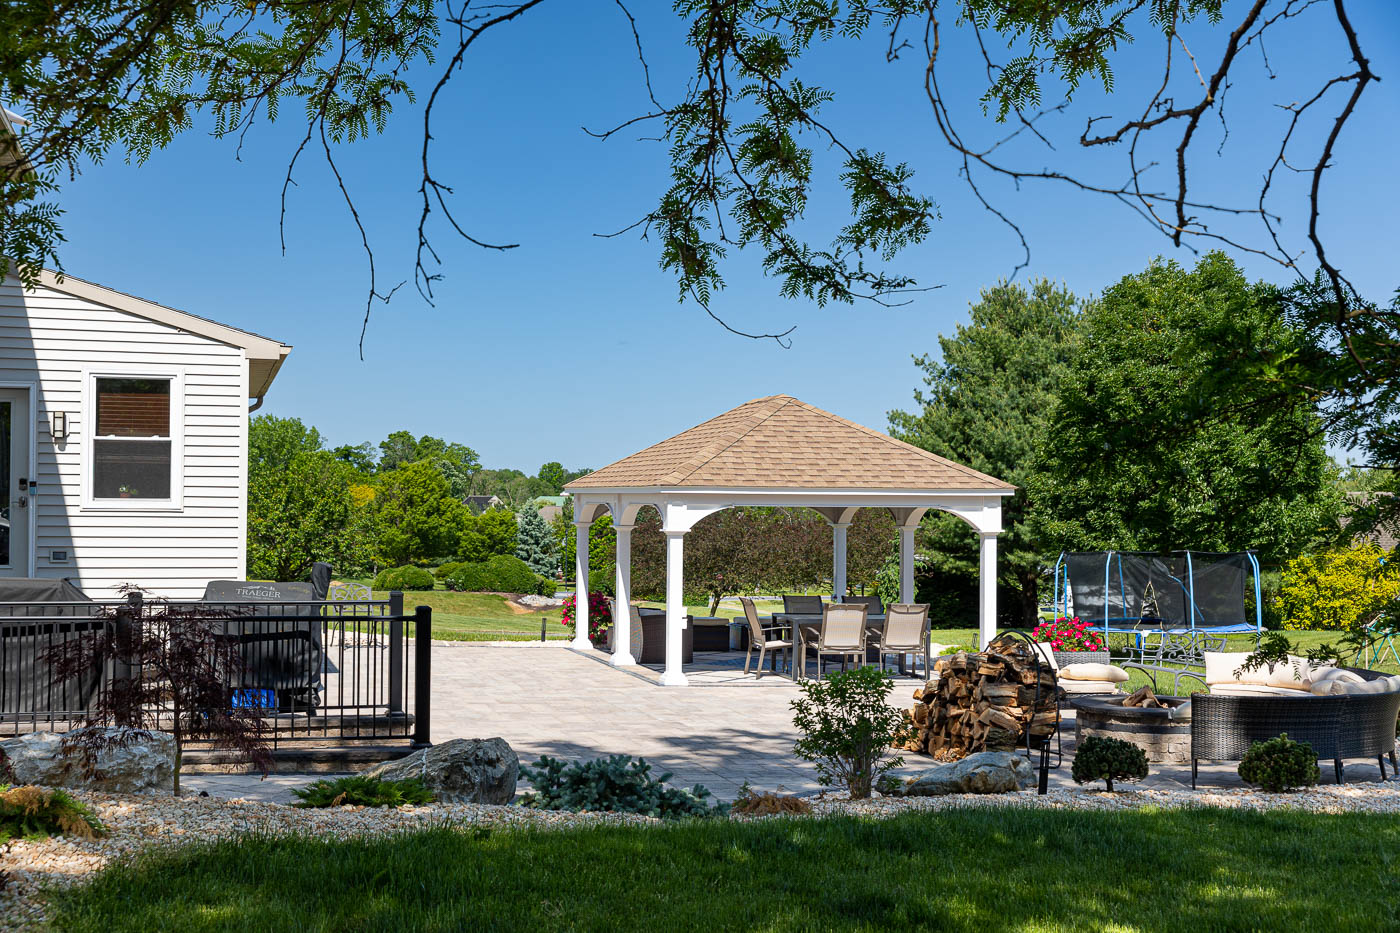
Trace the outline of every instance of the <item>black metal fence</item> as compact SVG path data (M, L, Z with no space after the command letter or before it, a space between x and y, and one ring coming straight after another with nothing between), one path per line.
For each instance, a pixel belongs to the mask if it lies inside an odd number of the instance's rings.
M0 604L0 736L39 731L63 731L83 724L114 679L153 676L112 657L75 669L55 670L55 659L70 652L81 657L84 643L93 644L105 634L117 637L171 609L189 610L208 625L222 628L223 643L236 645L239 662L229 674L225 692L230 706L260 709L271 747L406 742L418 747L429 744L431 679L431 609L424 607L405 613L402 593L393 592L388 600L212 602L148 601L134 595L122 602L88 602Z

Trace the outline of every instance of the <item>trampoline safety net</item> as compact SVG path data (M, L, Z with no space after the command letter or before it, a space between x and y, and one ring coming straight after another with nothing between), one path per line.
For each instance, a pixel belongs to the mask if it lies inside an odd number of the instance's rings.
M1109 629L1135 629L1145 626L1169 628L1255 631L1260 627L1258 562L1254 552L1214 553L1183 551L1171 553L1110 551L1063 553L1056 565L1055 595L1057 615L1077 617ZM1247 606L1247 597L1253 597L1253 607Z

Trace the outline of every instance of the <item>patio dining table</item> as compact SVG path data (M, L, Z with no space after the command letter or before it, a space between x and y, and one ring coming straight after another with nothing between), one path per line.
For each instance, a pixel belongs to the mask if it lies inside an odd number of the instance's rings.
M806 678L805 655L807 641L819 642L822 615L817 613L775 613L770 618L776 624L790 626L793 630L794 661L792 668L794 679L798 677ZM883 614L869 614L867 618L867 637L882 638L887 615ZM926 638L926 658L931 656L931 632ZM900 655L900 670L904 673L904 656Z

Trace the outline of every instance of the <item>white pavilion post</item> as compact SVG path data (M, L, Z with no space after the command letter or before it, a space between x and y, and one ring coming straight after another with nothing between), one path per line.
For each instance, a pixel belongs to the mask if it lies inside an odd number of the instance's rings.
M574 521L576 532L575 592L575 633L570 646L576 649L590 649L592 644L589 638L589 585L588 581L589 569L589 531L592 521Z
M665 667L659 683L664 686L688 686L688 680L683 670L683 641L686 622L685 613L683 575L684 563L683 541L685 532L666 530L666 626Z
M612 629L614 646L611 662L614 666L629 666L637 663L630 651L631 638L630 627L631 620L630 603L630 573L631 559L630 548L633 525L615 524L616 538L616 570L614 612Z
M917 529L916 525L902 525L899 530L900 536L900 602L906 604L914 603L915 595L914 575L915 563L915 534Z
M997 623L997 532L980 532L979 605L979 647L984 649L995 636Z
M833 600L838 601L845 597L847 589L847 534L849 523L835 522L833 528Z

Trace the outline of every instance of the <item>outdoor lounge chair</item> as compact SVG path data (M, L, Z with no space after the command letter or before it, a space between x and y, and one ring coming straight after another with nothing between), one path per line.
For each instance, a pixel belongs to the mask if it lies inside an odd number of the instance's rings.
M866 630L868 607L864 605L828 604L824 608L819 641L816 651L819 679L823 676L823 658L828 655L841 656L842 670L846 670L846 659L851 658L858 665L865 661L867 637Z
M913 655L915 659L915 670L917 670L917 659L922 656L926 672L929 668L928 649L929 614L930 606L926 604L896 604L888 607L885 625L877 646L881 669L884 670L884 662L886 654Z
M761 622L751 599L742 596L740 600L749 627L750 637L745 663L744 673L748 674L754 648L758 647L759 653L758 666L756 670L756 677L762 677L766 651L770 649L786 649L790 657L793 641L789 638L774 637L776 633L789 629L789 625L778 623L771 623L766 626ZM789 670L791 673L791 664L789 660Z

